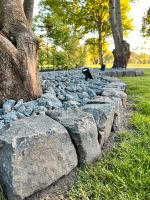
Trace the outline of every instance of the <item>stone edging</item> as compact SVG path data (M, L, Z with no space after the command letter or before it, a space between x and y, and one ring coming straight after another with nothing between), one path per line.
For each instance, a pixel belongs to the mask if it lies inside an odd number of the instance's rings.
M101 93L101 96L96 96L87 101L87 103L79 108L66 110L50 110L46 111L46 115L35 116L35 115L12 122L9 129L2 129L0 132L0 183L9 200L19 200L28 197L38 190L41 190L52 184L60 178L69 173L78 166L84 166L85 164L89 164L99 159L101 154L101 149L103 145L107 140L112 131L118 131L122 117L123 106L125 108L127 101L127 96L125 92L126 85L122 82L116 79L110 78L106 78L109 82Z

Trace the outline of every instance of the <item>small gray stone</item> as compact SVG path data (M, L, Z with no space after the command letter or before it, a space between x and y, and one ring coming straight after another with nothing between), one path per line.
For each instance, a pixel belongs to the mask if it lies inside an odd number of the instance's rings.
M91 89L89 88L88 87L87 92L90 97L95 97L96 95L96 93Z
M25 117L26 116L22 113L16 112L16 114L19 120L20 119L21 119Z
M23 103L23 99L20 99L20 101L19 99L14 107L14 110L18 110L19 108Z
M47 108L48 109L56 109L62 107L62 103L61 102L58 98L54 96L49 93L46 93L42 95L41 98L37 99L38 103L39 106L43 106Z
M22 104L16 108L15 107L15 111L19 112L23 114L24 114L26 108L24 104Z
M68 101L63 103L63 107L65 110L70 109L77 109L80 104L79 102L75 101Z
M0 109L0 115L3 115L3 109Z
M11 112L12 109L15 104L15 100L9 99L11 100L7 100L3 105L3 113L7 113Z
M16 121L18 119L17 115L15 111L12 111L4 115L3 116L4 122L5 124L9 123L13 121Z
M73 96L71 94L67 94L66 92L65 99L67 101L73 100Z
M40 107L35 108L33 112L35 113L46 112L47 110L47 108L43 106L38 106Z
M0 129L4 128L5 124L4 125L4 121L0 121Z

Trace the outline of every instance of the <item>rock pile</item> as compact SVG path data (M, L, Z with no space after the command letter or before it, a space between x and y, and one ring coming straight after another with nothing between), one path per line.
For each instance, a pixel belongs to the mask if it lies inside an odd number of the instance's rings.
M99 158L101 154L101 149L103 145L107 140L112 131L118 130L122 116L122 111L127 102L127 96L124 92L126 85L122 82L115 78L109 77L100 77L93 75L94 79L86 81L79 70L68 72L47 72L41 74L41 82L43 93L39 99L28 102L24 102L20 99L17 103L13 100L7 100L0 110L0 184L9 200L20 200L28 197L37 191L45 188L53 183L61 177L68 174L71 170L78 166L82 166L93 162Z

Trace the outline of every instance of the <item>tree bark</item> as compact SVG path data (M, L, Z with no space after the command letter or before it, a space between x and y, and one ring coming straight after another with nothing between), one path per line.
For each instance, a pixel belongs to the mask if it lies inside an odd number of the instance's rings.
M98 43L99 57L99 64L102 65L104 64L103 57L103 51L102 40L101 27L101 23L97 25L98 29Z
M26 18L23 6L22 0L0 0L0 43L0 106L4 100L12 98L16 100L22 98L26 101L34 99L40 96L41 92L39 79L38 64L38 44L35 36L31 30L31 28L28 23L28 19Z
M23 3L24 9L24 10L28 23L29 27L32 28L32 25L33 13L34 4L34 0L24 0L24 5Z
M130 57L130 45L124 40L123 39L122 21L121 17L120 0L111 0L109 1L110 13L110 20L111 28L113 36L115 47L115 48L113 51L114 59L113 68L126 68L128 63L128 61Z

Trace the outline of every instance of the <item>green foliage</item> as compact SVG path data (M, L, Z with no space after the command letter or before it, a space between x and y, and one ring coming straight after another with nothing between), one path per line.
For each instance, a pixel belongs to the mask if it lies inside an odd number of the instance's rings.
M71 1L61 0L40 0L40 10L39 15L35 17L34 28L41 36L45 37L53 44L57 47L62 48L63 52L54 54L54 60L60 65L64 65L67 61L67 66L70 62L68 58L69 57L64 54L71 53L67 47L70 42L73 45L77 44L70 40L75 37L79 41L87 33L94 32L99 35L99 40L97 40L97 48L94 47L95 49L96 56L93 57L92 62L97 63L97 57L101 56L98 60L102 62L103 53L109 60L112 58L108 52L105 55L105 46L107 45L106 41L106 37L110 35L111 33L109 22L109 0L75 0ZM121 0L122 19L123 25L123 29L126 33L132 29L132 20L128 17L128 13L130 9L129 0ZM86 60L90 60L93 55L89 55L89 50L88 52ZM79 44L73 48L77 49L79 47L78 52L81 47ZM76 62L72 61L71 65L74 63L75 68ZM58 63L57 60L57 54L58 56ZM81 62L79 62L78 60L77 65ZM78 59L78 57L75 59L74 60ZM84 52L84 56L86 55ZM102 46L102 48L99 47Z
M147 12L143 18L142 30L141 31L143 34L143 36L148 37L150 36L150 7Z
M96 38L90 38L86 40L85 43L86 53L87 51L86 58L86 63L87 65L91 65L95 64L94 65L99 63L99 58L98 53L99 55L98 43L98 39ZM105 60L104 62L107 63L112 63L113 61L113 56L111 51L109 51L108 47L108 43L104 42L102 47L103 53Z
M144 200L149 199L150 195L149 191L150 179L150 157L149 153L150 145L150 114L149 110L150 88L150 70L145 70L146 75L144 77L128 78L122 78L128 85L128 91L130 99L134 102L134 107L136 108L137 112L132 115L131 121L131 125L135 127L136 131L132 132L125 132L121 133L117 136L116 141L118 141L119 146L114 148L111 152L104 156L102 160L95 164L95 166L92 165L87 167L82 171L79 172L79 176L75 186L68 192L69 200L100 200L98 199L107 200L111 199L116 200Z
M146 53L139 53L131 52L131 54L130 58L129 63L140 64L149 64L150 62L150 55Z

